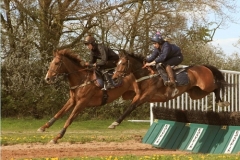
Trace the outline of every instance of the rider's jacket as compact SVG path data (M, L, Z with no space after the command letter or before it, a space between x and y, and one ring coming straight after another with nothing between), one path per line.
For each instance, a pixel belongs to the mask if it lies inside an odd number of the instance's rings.
M170 43L166 41L167 42L164 42L161 48L162 49L159 49L155 48L152 53L151 56L146 59L147 62L150 62L155 61L157 63L161 63L166 61L174 57L178 57L180 56L182 57L181 49L177 46L174 44L170 44Z
M102 44L96 44L92 50L91 51L91 55L89 63L92 64L96 63L97 66L106 68L111 67L115 67L117 62L119 60L119 56L111 49ZM115 62L115 66L114 65Z

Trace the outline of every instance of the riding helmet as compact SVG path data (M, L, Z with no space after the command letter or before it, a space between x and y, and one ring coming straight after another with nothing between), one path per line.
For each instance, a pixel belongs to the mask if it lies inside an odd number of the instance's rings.
M95 40L96 41L94 37L90 35L89 35L85 37L84 44L95 44Z
M160 44L163 44L165 42L161 35L157 33L158 34L155 34L153 38L151 40L152 42L156 42Z

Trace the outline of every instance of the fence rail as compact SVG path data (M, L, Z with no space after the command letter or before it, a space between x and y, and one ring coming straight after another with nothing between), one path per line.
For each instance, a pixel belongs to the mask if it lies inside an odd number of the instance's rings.
M212 93L207 96L203 98L198 100L194 100L190 99L187 93L185 93L175 99L162 103L156 102L158 103L150 103L150 124L152 124L153 120L152 106L153 107L157 107L155 106L162 107L167 107L171 109L192 110L197 110L206 111L211 110L217 112L227 111L228 112L239 112L240 110L240 72L235 71L221 70L225 77L225 79L228 83L233 84L233 86L227 88L229 89L225 90L225 94L223 96L221 92L221 96L223 101L228 101L231 105L227 107L222 107L218 106L215 102L215 97L214 93Z

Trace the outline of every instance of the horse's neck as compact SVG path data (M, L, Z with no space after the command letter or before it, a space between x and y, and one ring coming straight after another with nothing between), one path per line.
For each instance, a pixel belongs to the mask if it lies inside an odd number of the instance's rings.
M68 69L68 78L70 86L80 85L86 82L86 81L90 81L90 80L92 77L93 73L86 68L84 67L80 67L74 64L68 64L67 66L66 64L67 71Z
M132 72L136 79L146 76L149 74L149 71L145 70L147 69L142 69L143 65L143 64L136 60L135 60L133 61L132 62L133 66L132 67Z

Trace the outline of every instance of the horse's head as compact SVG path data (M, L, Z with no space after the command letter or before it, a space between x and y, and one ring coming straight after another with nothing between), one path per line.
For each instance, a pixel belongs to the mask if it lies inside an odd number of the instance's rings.
M63 60L63 56L59 54L58 55L56 51L54 54L54 57L50 64L49 68L45 77L45 79L46 83L51 84L53 84L57 82L60 75L61 76L65 74L67 74L67 70L66 70Z
M123 77L129 74L130 74L131 70L129 58L128 53L127 55L126 51L122 50L119 54L119 60L115 69L114 76L113 74L112 78L115 82L118 78Z
M83 77L82 74L78 74L85 70L89 70L85 64L85 61L81 60L80 56L72 51L68 49L62 49L64 50L60 50L53 53L54 57L51 63L50 64L49 69L46 75L45 80L48 84L52 84L57 82L59 79L59 77L64 76L72 77L76 78L78 75L78 79ZM70 75L75 74L72 76Z

